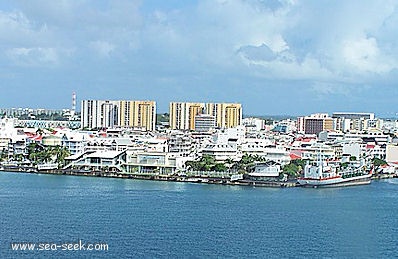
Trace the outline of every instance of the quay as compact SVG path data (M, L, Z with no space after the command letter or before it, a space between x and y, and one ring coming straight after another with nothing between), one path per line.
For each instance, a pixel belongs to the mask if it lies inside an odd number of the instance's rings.
M131 179L143 180L164 181L195 183L209 184L230 185L240 186L263 187L279 188L292 187L296 187L299 185L294 181L259 181L243 179L235 180L225 177L193 176L169 175L141 174L143 173L137 174L132 173L116 172L92 171L64 169L39 170L33 167L8 166L0 167L0 171L5 172L10 172L38 174L61 175L96 177Z

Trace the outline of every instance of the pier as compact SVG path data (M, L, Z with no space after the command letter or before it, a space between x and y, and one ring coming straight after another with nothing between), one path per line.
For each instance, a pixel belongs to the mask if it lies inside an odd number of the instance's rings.
M65 170L61 169L39 170L33 167L19 167L15 166L9 167L2 166L0 171L6 172L29 173L38 174L61 175L96 177L116 178L127 179L162 181L183 182L189 183L210 184L228 185L241 186L262 187L281 188L298 186L295 181L258 181L242 179L236 180L231 180L231 177L192 176L184 175L171 175L139 174L120 172L89 171L81 170L73 170L69 169Z

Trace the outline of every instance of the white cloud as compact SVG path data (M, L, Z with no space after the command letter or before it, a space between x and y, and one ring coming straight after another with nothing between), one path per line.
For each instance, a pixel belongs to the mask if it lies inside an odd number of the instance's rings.
M363 38L356 40L347 40L343 42L342 51L342 56L348 65L352 66L352 68L360 72L386 73L397 67L394 61L382 53L378 46L377 41L374 37L370 38Z
M54 65L58 64L59 60L59 55L56 49L52 48L13 48L7 50L6 54L8 58L12 60L14 64L18 65L27 66L35 66L50 65Z
M102 41L98 40L100 41L95 41L90 43L90 47L96 51L101 57L110 57L112 52L116 51L115 50L115 45L106 41Z
M201 1L180 9L176 8L164 9L152 6L147 14L145 10L146 1L98 1L90 0L68 1L49 1L39 0L40 4L24 1L20 2L20 8L10 12L0 11L0 50L5 51L14 64L61 64L65 57L70 57L66 49L77 49L76 53L84 53L84 58L90 59L89 54L112 59L122 59L132 66L139 62L149 67L156 65L167 67L169 71L188 74L195 73L195 69L224 76L232 73L236 76L248 77L254 80L272 79L283 80L305 80L326 83L318 87L320 92L335 88L337 92L342 92L338 84L362 84L369 80L376 80L398 68L398 40L393 33L397 30L398 5L396 1L372 1L316 2L285 0L266 1L226 0L215 1L207 0ZM161 74L159 78L171 76Z
M337 83L323 82L316 82L311 85L310 90L314 92L318 95L319 98L324 98L325 96L338 95L343 95L347 96L351 94L352 88L353 87Z

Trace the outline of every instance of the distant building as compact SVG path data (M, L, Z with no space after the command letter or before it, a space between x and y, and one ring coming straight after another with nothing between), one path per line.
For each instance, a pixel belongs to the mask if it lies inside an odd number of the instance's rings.
M119 106L119 115L118 126L122 127L135 128L139 128L151 131L155 129L156 119L156 103L153 101L120 101Z
M328 116L328 114L324 113L320 113L318 114L313 114L309 116L302 117L298 117L297 124L298 131L307 134L318 134L323 131L333 130L333 119Z
M265 129L265 121L264 119L249 117L251 118L244 118L242 121L242 126L243 124L246 128L247 129L253 129L253 131L259 131Z
M365 113L347 112L336 112L332 113L332 118L336 118L353 119L367 119L371 120L375 119L375 117L374 113Z
M206 113L215 117L216 121L216 126L220 128L232 128L241 125L242 121L242 108L241 104L233 103L207 103L206 106Z
M371 129L381 128L380 121L376 119L374 113L366 113L346 112L336 112L331 115L334 120L334 125L335 130L344 132L355 131L363 131Z
M202 115L205 104L203 103L198 103L178 102L171 102L169 106L170 110L170 129L187 130L195 130L195 117L200 114Z
M204 114L209 115L214 117L215 121L215 126L218 128L232 128L241 125L242 121L242 109L241 104L231 103L200 103L178 102L170 102L170 129L187 130L195 131L195 119L197 115Z
M139 128L144 130L151 131L155 129L156 117L156 103L153 101L128 101L90 100L82 100L81 105L81 127L90 129L97 128L111 128L116 127Z
M202 132L207 132L213 129L215 129L216 125L215 121L215 117L211 115L205 114L199 114L195 116L195 131Z

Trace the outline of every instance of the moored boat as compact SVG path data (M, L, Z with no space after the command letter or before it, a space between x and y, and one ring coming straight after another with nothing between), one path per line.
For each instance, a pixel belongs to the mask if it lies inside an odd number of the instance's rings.
M370 169L369 164L365 158L360 161L354 161L347 163L338 163L330 164L326 161L320 160L312 163L308 162L307 163L304 168L304 173L303 177L299 178L298 181L299 185L305 187L338 187L358 185L370 184L372 175L372 169Z

